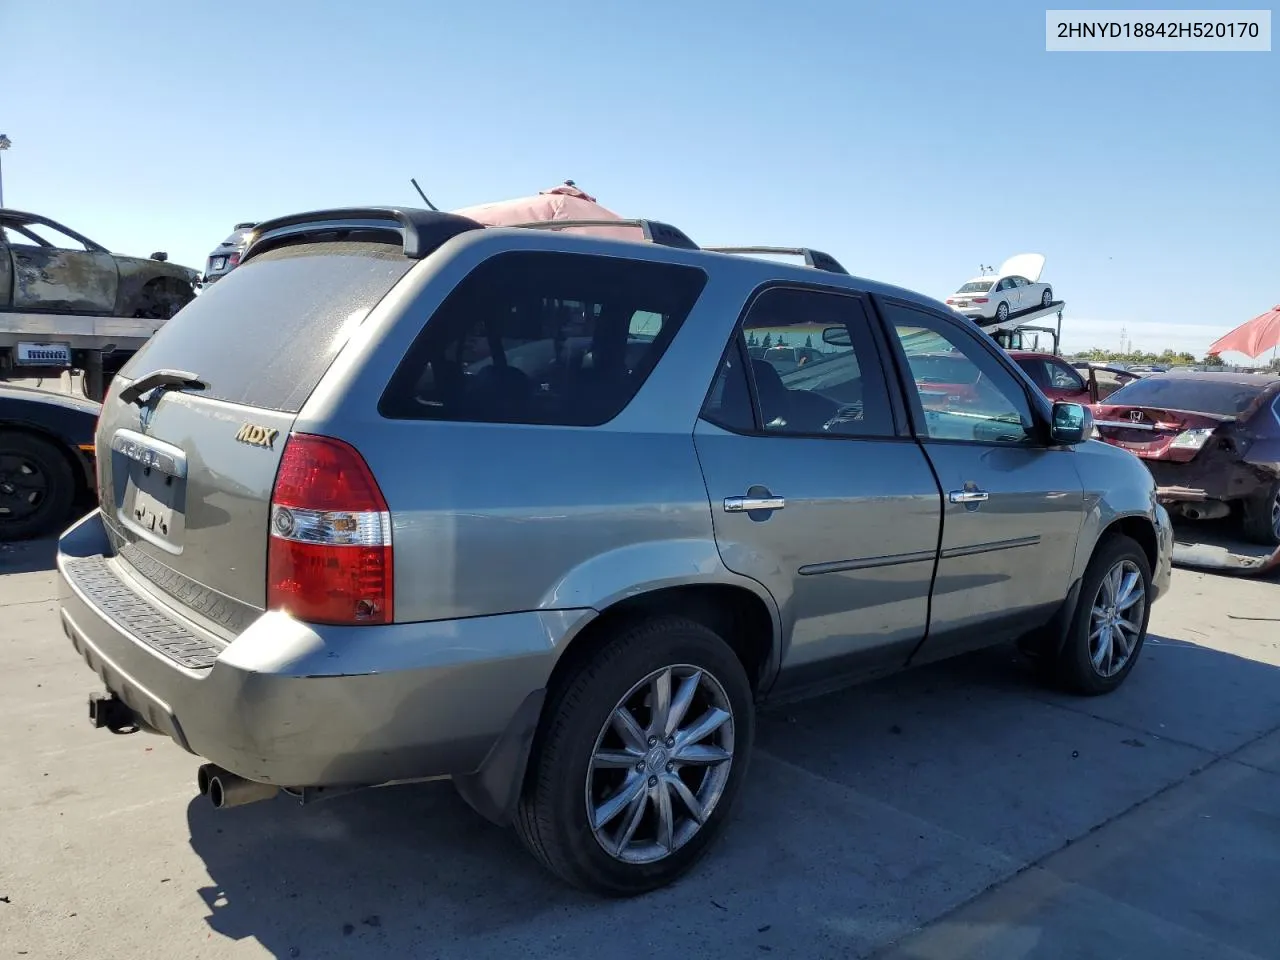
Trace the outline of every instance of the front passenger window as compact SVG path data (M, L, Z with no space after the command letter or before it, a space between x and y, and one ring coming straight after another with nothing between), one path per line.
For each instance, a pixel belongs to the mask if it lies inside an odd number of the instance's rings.
M905 306L885 302L885 314L900 343L915 389L915 404L919 431L930 439L1020 445L1035 443L1034 422L1029 402L1017 379L971 337L934 315Z

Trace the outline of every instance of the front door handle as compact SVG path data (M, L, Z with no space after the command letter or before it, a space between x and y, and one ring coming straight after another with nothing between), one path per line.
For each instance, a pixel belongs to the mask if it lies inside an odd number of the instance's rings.
M986 491L966 489L957 491L950 491L948 500L952 503L965 503L984 502L989 499L989 495Z
M785 498L776 496L764 497L751 497L739 496L726 498L723 502L723 507L726 512L747 512L763 510L780 510L785 508L786 503Z

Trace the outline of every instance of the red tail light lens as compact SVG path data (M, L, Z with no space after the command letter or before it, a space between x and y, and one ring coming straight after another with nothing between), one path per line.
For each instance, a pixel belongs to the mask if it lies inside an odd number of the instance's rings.
M391 524L387 504L367 463L352 446L334 438L293 433L286 442L272 495L268 555L267 606L308 622L355 625L390 623L394 618Z
M983 297L975 297L972 302L977 303L985 303L989 302L989 298Z

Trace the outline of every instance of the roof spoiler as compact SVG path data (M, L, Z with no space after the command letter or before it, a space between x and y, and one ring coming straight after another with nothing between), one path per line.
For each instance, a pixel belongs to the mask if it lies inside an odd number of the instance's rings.
M327 209L288 215L260 222L256 227L241 258L240 264L292 237L329 234L344 236L353 231L397 232L402 238L404 256L419 260L454 236L473 230L486 229L486 225L472 219L445 212L412 208L370 206ZM674 248L732 254L776 254L802 257L807 266L827 272L848 275L848 271L832 256L821 251L803 247L740 246L701 248L681 230L665 222L646 219L585 219L581 220L544 220L506 225L512 228L555 230L579 228L638 228L646 242Z
M370 206L328 209L288 215L260 222L254 230L250 241L241 258L240 264L290 238L308 235L335 233L341 236L354 231L374 231L395 232L401 235L404 255L412 259L421 259L447 240L467 231L483 229L483 225L467 218L447 213L410 208Z
M810 248L802 247L740 246L703 247L710 252L733 254L771 254L797 256L802 257L807 266L822 271L848 275L848 271L832 256L824 252Z

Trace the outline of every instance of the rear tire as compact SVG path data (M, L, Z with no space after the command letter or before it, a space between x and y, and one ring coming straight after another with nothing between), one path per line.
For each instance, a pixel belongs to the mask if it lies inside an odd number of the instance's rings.
M1052 302L1052 292L1050 288L1046 288L1042 293L1041 304L1042 308L1048 308Z
M573 666L551 692L530 759L529 771L515 817L516 831L527 848L555 875L578 888L608 896L632 896L665 886L690 869L725 827L745 775L754 735L754 708L750 684L739 658L717 634L695 622L673 615L622 626L589 658ZM671 726L649 712L662 687L665 673ZM702 720L720 720L720 711L730 715L705 736L695 736ZM705 815L700 827L684 797L697 802ZM606 817L603 811L615 807L616 815ZM623 711L639 726L630 727Z
M54 444L39 437L17 431L0 431L0 542L27 539L44 534L67 522L75 499L76 481L71 466L63 452Z
M1007 301L1002 301L997 307L995 314L995 320L999 323L1003 323L1008 320L1010 309Z
M1112 692L1124 682L1138 660L1146 638L1151 606L1151 570L1146 554L1134 540L1122 535L1113 535L1098 546L1082 580L1079 598L1062 648L1057 658L1044 663L1044 677L1057 687L1076 694L1090 696ZM1115 622L1122 617L1127 625L1102 628L1099 624Z
M1245 536L1251 541L1268 546L1280 546L1280 480L1276 480L1261 494L1243 502L1242 518Z

